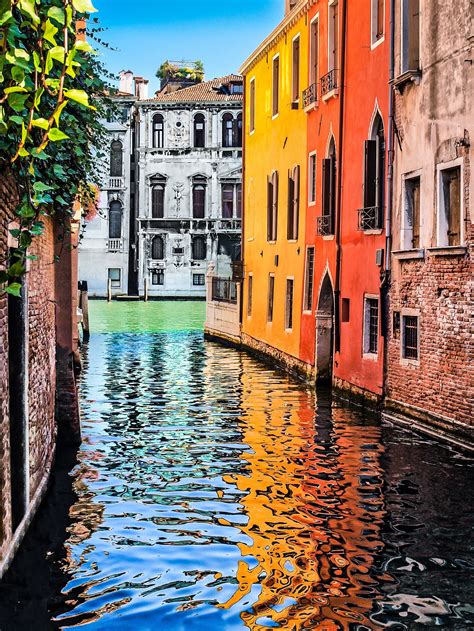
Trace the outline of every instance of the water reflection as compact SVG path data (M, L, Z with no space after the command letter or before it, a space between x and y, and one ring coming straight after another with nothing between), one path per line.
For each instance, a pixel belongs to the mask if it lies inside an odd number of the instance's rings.
M152 303L125 308L93 302L92 321L101 323L85 351L85 369L81 384L84 443L73 475L74 495L62 558L45 559L63 579L50 584L49 597L41 600L53 628L168 630L260 631L270 628L298 630L455 628L466 629L474 625L469 577L473 565L469 545L472 462L434 443L334 405L327 393L314 394L242 353L204 342L198 326L200 305ZM39 604L30 575L27 590L18 589L18 602ZM19 606L10 627L4 623L0 590L0 629L21 629ZM145 332L135 330L137 321Z

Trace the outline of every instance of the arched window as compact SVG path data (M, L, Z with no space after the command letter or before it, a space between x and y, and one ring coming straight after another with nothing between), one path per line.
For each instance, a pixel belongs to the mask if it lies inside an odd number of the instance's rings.
M223 115L222 124L222 143L223 147L233 147L234 145L233 138L234 140L234 119L232 113L227 113Z
M162 236L156 236L152 239L151 248L151 258L154 260L164 260L164 242Z
M205 217L206 195L206 182L205 178L201 176L196 176L193 181L193 218L201 219Z
M194 116L194 147L199 148L205 148L205 118L203 114L199 113Z
M160 183L153 186L152 191L152 218L163 218L164 216L165 185L164 183Z
M122 236L122 207L120 201L114 201L110 203L109 212L109 239L120 239Z
M120 141L116 140L111 143L110 156L110 176L115 177L121 177L123 174L123 147Z
M164 120L163 115L159 114L155 114L153 118L153 148L164 148Z
M192 254L193 260L205 260L207 253L207 247L205 237L199 236L193 237L192 246Z
M364 150L364 163L363 208L360 213L359 224L360 229L365 230L379 229L382 227L385 193L384 187L385 179L385 149L384 126L381 116L377 113L373 123L371 137L370 139L365 141Z
M235 124L236 129L235 136L235 146L238 147L242 147L242 136L243 122L242 113L240 113L237 117Z

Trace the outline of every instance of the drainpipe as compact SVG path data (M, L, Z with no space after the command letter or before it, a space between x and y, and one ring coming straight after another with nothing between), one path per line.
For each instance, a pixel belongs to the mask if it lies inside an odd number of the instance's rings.
M342 175L343 153L344 117L345 107L345 79L346 57L347 17L347 1L343 0L342 5L342 33L340 87L339 137L339 153L340 157L337 177L338 181L337 186L338 193L337 206L336 235L336 261L335 298L335 341L334 339L335 352L340 352L340 310L341 260L342 256L341 245L342 193Z
M244 295L245 273L245 261L244 252L245 234L246 200L246 189L245 166L246 144L246 126L247 118L246 113L247 107L247 98L246 81L247 77L245 74L243 77L244 92L242 104L243 109L242 116L242 127L243 131L242 136L242 195L241 222L241 249L242 279L240 284L239 324L242 328L243 322L243 305Z
M395 52L394 53L395 39L395 0L390 0L390 48L389 71L389 106L388 129L388 140L387 193L386 197L387 201L386 209L385 232L385 268L381 285L381 294L383 309L382 331L384 338L384 367L383 394L386 395L386 389L388 366L388 343L389 313L388 294L390 289L391 279L391 253L392 241L391 237L392 227L393 199L393 174L394 152L394 91L392 83L394 78Z

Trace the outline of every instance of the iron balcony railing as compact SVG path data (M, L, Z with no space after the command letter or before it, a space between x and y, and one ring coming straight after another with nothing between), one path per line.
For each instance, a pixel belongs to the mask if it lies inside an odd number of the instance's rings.
M212 300L218 302L224 302L233 304L237 304L237 283L229 279L216 277L212 279Z
M307 89L303 91L303 108L305 109L310 106L317 103L318 99L318 83L313 83L315 84L310 85Z
M378 230L382 228L381 216L379 206L375 206L371 207L363 208L358 210L358 230L363 231Z
M324 215L317 218L317 234L320 236L332 236L334 233L332 215Z
M321 77L320 81L321 85L321 95L323 96L329 93L334 90L338 87L337 76L337 70L333 69L322 77Z
M109 189L123 189L124 187L124 178L122 177L113 177L113 176L109 178Z
M107 245L107 249L109 253L114 253L123 252L123 242L121 239L117 239L113 238L115 239L108 239Z

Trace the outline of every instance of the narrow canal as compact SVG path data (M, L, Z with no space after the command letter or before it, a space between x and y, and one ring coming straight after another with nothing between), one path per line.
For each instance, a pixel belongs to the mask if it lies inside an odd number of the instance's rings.
M84 368L81 384L84 443L71 473L61 455L47 502L0 589L0 631L84 628L97 630L174 631L303 630L369 629L474 628L470 510L473 504L472 462L455 450L332 403L327 392L315 393L241 352L203 341L204 305L197 303L110 304L95 302L91 304L92 338L83 350Z

